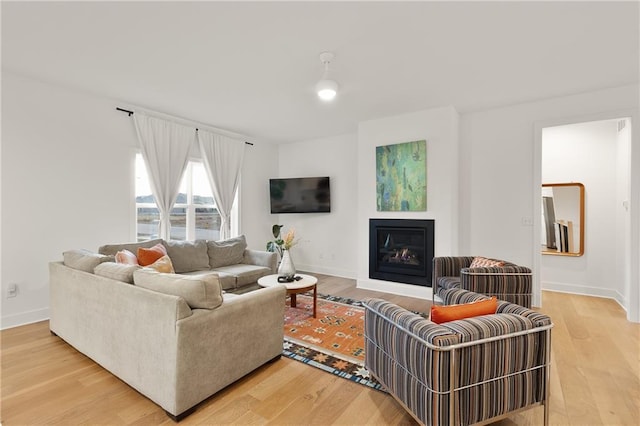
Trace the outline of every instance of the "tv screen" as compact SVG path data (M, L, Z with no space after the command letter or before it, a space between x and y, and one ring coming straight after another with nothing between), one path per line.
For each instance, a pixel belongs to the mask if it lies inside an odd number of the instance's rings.
M292 178L270 179L270 205L272 214L281 213L323 213L330 212L330 188L329 177L306 177L302 178Z

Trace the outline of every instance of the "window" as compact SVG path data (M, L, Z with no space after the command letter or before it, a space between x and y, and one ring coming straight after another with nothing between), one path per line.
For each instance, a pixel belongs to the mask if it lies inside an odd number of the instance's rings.
M215 205L203 162L195 161L189 161L181 183L178 196L170 215L172 240L191 240L199 239L218 240L221 220ZM145 164L141 154L137 154L135 171L136 175L136 226L137 240L141 241L158 238L159 226L159 211L153 197Z

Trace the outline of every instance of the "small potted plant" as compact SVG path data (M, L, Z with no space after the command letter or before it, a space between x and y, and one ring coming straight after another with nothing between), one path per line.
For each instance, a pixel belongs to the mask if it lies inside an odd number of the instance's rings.
M266 250L270 252L277 252L281 258L283 253L283 249L284 241L281 237L281 230L284 225L279 225L275 224L272 228L272 233L275 239L276 240L269 241L266 246Z

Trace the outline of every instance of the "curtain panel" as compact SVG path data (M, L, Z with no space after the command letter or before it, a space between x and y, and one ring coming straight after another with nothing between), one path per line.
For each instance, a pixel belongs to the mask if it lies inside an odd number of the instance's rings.
M212 190L214 199L221 218L220 239L226 239L231 237L230 216L236 192L238 187L245 149L245 143L242 141L200 129L197 133L197 137L205 168Z
M189 151L195 137L195 129L165 120L147 115L136 110L133 118L142 153L149 176L151 189L160 213L159 237L166 240L170 240L170 213L177 198L182 177L188 161Z

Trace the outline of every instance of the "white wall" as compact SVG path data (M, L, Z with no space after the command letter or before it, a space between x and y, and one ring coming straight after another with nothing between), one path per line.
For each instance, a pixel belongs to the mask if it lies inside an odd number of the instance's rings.
M369 279L369 218L435 219L435 256L449 255L458 251L458 115L453 107L444 107L359 123L358 138L358 213L357 218L358 240L357 252L358 256L358 266L357 287L365 288L424 298L431 298L431 289L429 288ZM376 212L375 148L379 146L418 140L427 140L427 212Z
M94 250L106 242L127 241L132 233L131 206L132 194L131 189L135 143L134 129L126 115L116 111L114 101L89 95L25 78L3 71L2 80L2 231L2 328L48 318L49 295L48 282L48 262L61 259L63 250L82 248ZM20 287L16 298L6 299L6 289L11 284L16 284Z
M297 270L322 273L349 278L356 278L357 252L357 217L356 213L358 189L357 160L357 136L353 133L333 137L280 145L279 150L279 173L271 176L284 178L297 177L330 176L331 213L286 214L272 215L268 231L276 223L284 225L283 232L294 227L301 242L290 252ZM269 210L268 199L265 209ZM268 179L264 184L268 188Z
M584 253L581 257L545 255L541 257L540 278L542 289L546 289L614 298L623 303L623 289L616 282L611 266L616 264L616 243L617 143L617 120L606 120L545 128L542 133L542 164L541 175L543 183L560 183L579 182L585 185L585 225ZM578 235L578 230L574 229L574 235Z
M271 228L273 220L269 207L269 178L277 174L278 166L278 150L277 146L264 142L253 140L254 145L246 148L239 191L239 206L241 215L240 220L239 233L246 236L248 247L257 250L265 250L266 242L272 239Z
M538 242L540 231L540 155L540 140L535 130L541 127L587 120L582 117L591 116L598 118L603 115L612 115L619 111L626 111L625 116L631 111L633 117L638 117L638 85L633 85L493 109L461 115L460 164L460 249L461 253L480 254L502 258L534 268L534 305L539 306L540 300L539 277L537 273L540 256ZM638 247L639 237L637 227L632 230L632 259L640 258ZM640 152L636 149L632 154L633 170L640 170ZM630 279L637 288L639 271L636 264ZM640 188L640 176L632 174L631 180L636 188ZM631 212L631 221L640 222L640 214ZM633 135L632 146L639 147L637 131ZM630 303L638 303L637 291ZM532 220L533 226L528 225Z
M133 122L126 114L115 110L119 102L21 76L2 70L2 147L1 182L2 225L1 246L1 327L5 328L48 318L49 295L48 280L48 262L62 259L62 251L83 248L95 251L102 244L129 241L135 236L134 189L134 155L138 148ZM268 236L271 220L268 208L268 179L277 169L277 148L267 143L252 139L255 145L247 147L240 191L242 213L240 231L246 233L249 247L262 249ZM17 297L6 299L7 287L16 283L19 288Z
M615 212L616 224L615 261L614 289L623 296L622 305L626 307L631 306L631 285L639 286L639 282L631 283L631 270L626 266L639 263L631 261L631 218L630 211L631 169L632 127L630 119L624 118L623 123L624 127L617 133L616 166L616 189Z

